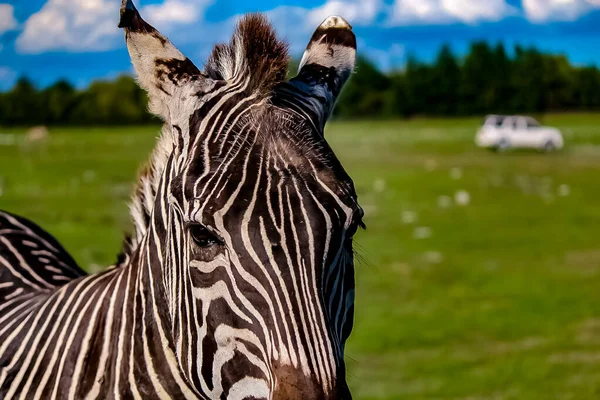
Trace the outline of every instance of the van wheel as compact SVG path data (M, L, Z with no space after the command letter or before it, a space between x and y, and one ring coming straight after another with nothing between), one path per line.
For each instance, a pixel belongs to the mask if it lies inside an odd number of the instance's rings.
M510 144L508 140L506 138L502 138L497 144L496 146L496 150L499 152L503 152L509 149L510 148Z
M556 148L556 147L552 141L549 141L544 144L543 149L546 152L551 152L555 150Z

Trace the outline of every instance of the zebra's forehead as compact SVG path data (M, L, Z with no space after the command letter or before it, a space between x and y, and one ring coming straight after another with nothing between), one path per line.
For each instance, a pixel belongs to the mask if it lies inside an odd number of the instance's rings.
M204 138L198 141L190 153L191 158L180 175L183 179L180 184L174 181L175 197L183 201L191 199L195 205L190 208L200 210L202 214L210 215L221 208L232 198L236 199L235 209L240 199L242 211L247 205L247 199L254 199L258 207L262 207L273 201L288 201L310 203L317 201L332 211L345 216L352 214L358 207L356 195L352 181L326 141L321 131L307 121L291 116L283 110L269 106L254 114L223 124L224 128L218 131L198 132ZM210 123L203 126L215 125Z
M353 183L324 137L323 131L310 122L287 110L269 105L258 105L253 111L244 115L234 115L215 123L195 123L206 130L197 132L201 139L195 141L194 147L190 149L192 159L189 164L191 177L195 174L208 180L214 175L231 174L235 175L245 171L252 173L260 168L262 174L269 174L274 177L293 177L300 180L317 178L332 190L340 195L354 196Z

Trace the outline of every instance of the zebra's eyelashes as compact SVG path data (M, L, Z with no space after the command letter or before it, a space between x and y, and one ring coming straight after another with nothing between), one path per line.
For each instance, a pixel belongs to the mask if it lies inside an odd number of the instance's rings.
M223 244L222 240L212 233L209 229L202 225L197 223L193 223L188 225L188 229L190 236L195 244L199 247L203 248L207 248L212 246L221 245Z
M187 228L191 239L191 249L190 249L193 260L204 262L210 262L216 259L224 250L223 241L209 230L209 229L202 225L197 223L188 224Z

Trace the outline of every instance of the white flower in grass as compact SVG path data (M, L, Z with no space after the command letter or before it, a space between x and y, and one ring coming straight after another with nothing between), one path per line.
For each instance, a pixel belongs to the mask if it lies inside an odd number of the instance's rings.
M558 189L558 195L562 197L568 197L571 193L571 189L569 185L565 184L561 184Z
M443 254L437 251L426 251L428 252L424 253L424 257L425 261L431 264L438 264L442 262L443 260Z
M377 179L373 184L373 188L375 192L380 193L382 193L385 189L386 188L386 184L385 180L381 179Z
M418 217L417 213L413 211L403 211L402 216L401 218L403 223L407 225L415 223L417 221Z
M92 182L95 180L96 176L96 172L93 170L86 170L83 175L83 178L84 182Z
M455 180L459 180L462 178L463 174L463 172L461 168L455 167L450 170L450 175L451 179Z
M430 172L435 170L437 168L437 164L436 160L432 159L427 159L425 162L425 169Z
M453 202L451 197L447 196L443 195L445 196L439 196L437 202L438 207L442 209L446 209L451 207Z
M529 176L525 175L519 175L515 177L515 183L517 187L521 189L523 193L528 194L536 193L535 192L535 190L533 186L532 180Z
M553 185L552 178L548 177L544 177L539 180L539 182L537 186L538 193L544 198L548 198L553 197Z
M454 199L455 197L455 201L458 206L466 206L470 204L471 200L471 196L468 191L462 190L460 190L455 193Z
M411 275L411 273L412 269L410 265L405 263L394 263L391 265L391 269L399 274L407 277Z
M429 238L432 236L432 232L431 228L427 227L418 227L414 229L413 233L413 237L416 239L420 240Z

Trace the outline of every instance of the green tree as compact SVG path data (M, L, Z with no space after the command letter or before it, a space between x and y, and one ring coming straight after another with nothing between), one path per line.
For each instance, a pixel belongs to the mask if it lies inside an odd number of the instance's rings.
M43 122L47 124L65 124L69 122L69 117L73 107L76 96L76 92L73 86L66 80L59 80L58 82L44 90L39 94L40 110L43 116Z
M421 63L413 56L409 55L406 66L404 85L405 96L406 100L405 115L413 115L423 113L430 113L432 104L429 100L429 95L432 85L432 75L430 67ZM402 94L397 95L402 96Z
M30 125L42 123L45 112L41 106L37 90L31 81L25 77L20 77L12 90L6 94L4 104L5 109L4 116L6 123L10 125L14 125L18 124L23 125Z
M356 72L352 77L341 94L339 103L336 111L339 116L352 118L370 116L381 116L386 108L385 106L388 96L387 92L390 87L390 78L377 69L373 63L364 57L358 57L356 64Z
M596 67L579 67L571 65L566 57L544 54L533 48L515 47L513 57L509 56L502 44L491 46L483 41L472 44L464 59L456 58L448 44L442 47L435 61L430 64L423 63L410 55L404 68L385 73L365 57L358 57L355 71L342 93L335 112L340 117L346 118L411 116L416 115L480 115L486 113L532 113L567 110L600 110L600 70ZM130 76L122 75L111 81L94 81L86 89L78 90L63 79L43 90L38 90L30 80L24 77L20 78L11 90L0 94L0 125L67 124L87 125L138 124L156 121L147 111L147 97ZM298 59L290 65L291 76L295 75Z
M436 114L447 115L456 115L459 109L460 94L459 93L461 82L461 72L460 67L453 53L448 45L444 45L439 52L437 59L431 71L430 95L429 100L432 105L431 111Z

